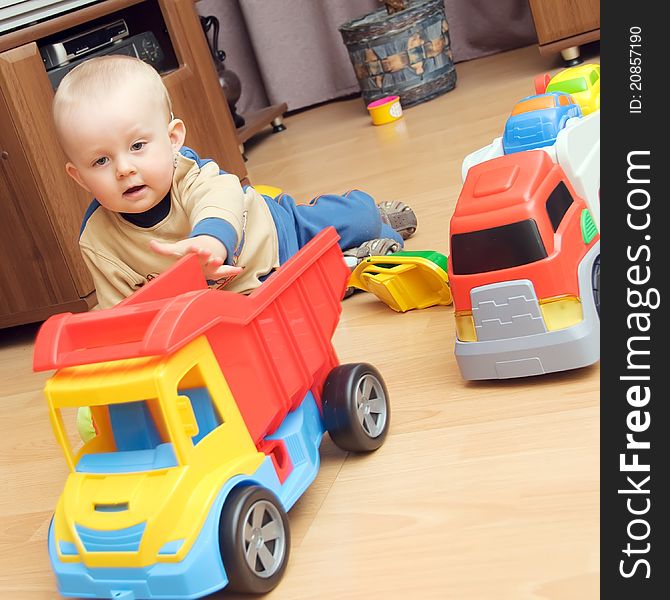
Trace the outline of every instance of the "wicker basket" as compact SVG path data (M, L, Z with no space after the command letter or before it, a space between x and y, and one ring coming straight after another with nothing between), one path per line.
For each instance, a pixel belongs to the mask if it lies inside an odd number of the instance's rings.
M407 107L429 100L454 88L456 83L456 73L452 58L449 35L443 0L414 0L407 9L389 15L385 8L345 23L339 29L350 56L366 104L389 95L398 95L402 106Z

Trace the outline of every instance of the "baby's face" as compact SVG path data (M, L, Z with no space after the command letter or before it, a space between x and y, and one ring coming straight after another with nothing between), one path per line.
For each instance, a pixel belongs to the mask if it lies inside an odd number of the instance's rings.
M165 108L152 98L147 98L130 86L124 86L122 90L115 91L88 106L81 104L74 111L63 137L63 144L70 161L65 169L83 187L93 194L102 206L115 212L138 213L148 210L160 202L170 190L174 169L174 155L183 142L183 124L179 121L169 122Z

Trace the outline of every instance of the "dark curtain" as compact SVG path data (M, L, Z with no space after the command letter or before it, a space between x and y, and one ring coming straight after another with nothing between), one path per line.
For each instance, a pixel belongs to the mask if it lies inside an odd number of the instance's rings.
M359 88L346 48L337 29L344 22L371 12L382 5L376 0L200 0L196 5L200 15L215 15L220 21L219 47L227 53L226 66L236 72L242 83L242 94L237 104L238 113L254 110L270 104L286 102L290 111L357 92ZM527 0L444 0L455 63L535 43L537 39Z

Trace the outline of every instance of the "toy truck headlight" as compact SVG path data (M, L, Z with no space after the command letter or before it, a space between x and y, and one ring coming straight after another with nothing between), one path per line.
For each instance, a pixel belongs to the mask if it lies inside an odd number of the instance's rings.
M578 297L570 296L561 296L542 300L540 302L540 307L545 323L547 330L551 331L568 328L577 324L583 320L583 311L581 302Z
M455 314L455 319L456 331L458 339L463 342L475 342L477 339L474 321L471 311L460 311Z

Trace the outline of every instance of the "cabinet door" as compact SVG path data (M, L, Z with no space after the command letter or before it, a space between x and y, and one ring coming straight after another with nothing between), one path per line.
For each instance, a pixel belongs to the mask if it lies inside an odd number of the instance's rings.
M21 189L16 200L29 208L32 219L43 219L57 245L59 260L64 263L69 280L76 290L76 297L84 297L93 291L92 280L83 262L78 245L78 237L81 220L91 199L88 193L81 189L65 172L64 168L66 160L57 141L51 110L53 91L43 65L42 59L35 43L30 43L0 54L0 85L3 91L8 122L12 122L13 136L6 142L16 148L8 162L12 180L10 185ZM42 253L43 259L47 261L56 260L55 254ZM44 230L40 228L35 231L40 236Z
M78 247L78 228L86 203L64 171L64 159L56 141L51 122L50 104L52 92L35 43L0 54L0 198L2 213L0 223L0 327L39 320L62 310L84 310L88 304L80 299L93 293L93 283L83 263Z
M0 197L2 213L0 220L0 253L2 257L0 271L0 327L3 318L42 307L64 303L78 297L48 217L41 203L16 131L12 122L3 93L0 87L0 154Z
M571 37L600 28L600 0L529 0L534 21L540 45L548 44L562 39Z

